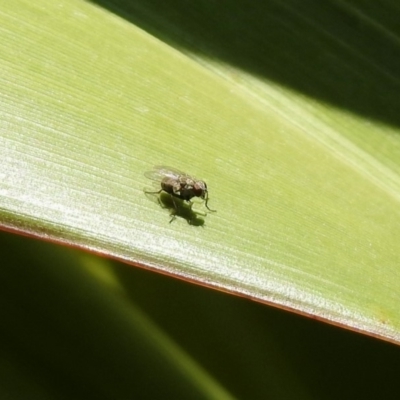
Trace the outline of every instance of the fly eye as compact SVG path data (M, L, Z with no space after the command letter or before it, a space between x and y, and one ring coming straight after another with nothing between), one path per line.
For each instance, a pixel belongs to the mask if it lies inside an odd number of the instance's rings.
M197 183L195 183L193 187L193 191L195 196L198 197L203 197L204 195L204 189L203 185L201 185Z

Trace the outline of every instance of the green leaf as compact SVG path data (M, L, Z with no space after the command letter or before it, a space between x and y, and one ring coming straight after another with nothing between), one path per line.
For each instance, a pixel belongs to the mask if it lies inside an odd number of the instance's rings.
M0 333L0 367L3 379L0 388L0 397L18 399L72 399L185 398L228 399L231 392L236 398L309 399L338 399L344 394L352 398L395 398L398 385L397 369L400 347L340 329L235 296L231 296L137 268L111 262L48 243L2 233L0 239L1 268L0 317L3 328Z
M1 174L0 219L4 228L87 249L140 266L295 311L392 341L399 342L400 315L398 310L400 217L398 204L400 200L398 114L395 106L398 95L398 44L394 40L389 18L372 10L338 1L334 4L260 2L249 8L243 3L222 2L213 9L201 2L186 16L184 4L167 2L164 10L155 11L158 4L112 3L112 12L88 2L39 0L33 3L20 0L3 4L0 20L1 32ZM182 217L169 224L168 212L142 192L149 184L143 173L158 164L169 165L206 180L209 188L210 206L218 211L204 216L205 223L190 224ZM204 210L204 205L196 204L194 210Z

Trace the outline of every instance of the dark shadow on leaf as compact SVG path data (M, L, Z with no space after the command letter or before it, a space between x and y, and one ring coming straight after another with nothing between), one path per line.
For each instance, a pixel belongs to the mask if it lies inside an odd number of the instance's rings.
M191 2L184 0L90 0L115 13L175 47L202 54L241 69L262 79L272 80L304 94L337 107L396 126L400 126L400 114L398 110L400 87L400 47L397 39L400 35L399 10L396 2L344 2L309 0L290 0L281 2L274 0L222 0L218 1L202 0Z
M192 210L189 204L182 200L178 198L172 198L172 196L162 191L160 194L145 193L147 198L157 203L164 209L169 210L171 218L169 223L173 223L176 218L181 218L185 220L189 225L198 226L204 226L205 222L204 219L200 218L196 212Z

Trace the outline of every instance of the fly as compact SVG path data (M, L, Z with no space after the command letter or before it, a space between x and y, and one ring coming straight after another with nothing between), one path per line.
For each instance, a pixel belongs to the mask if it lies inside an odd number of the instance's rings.
M174 200L174 196L189 203L191 208L193 204L190 200L194 197L198 197L205 201L205 205L208 210L212 212L216 211L209 208L208 203L208 189L205 182L192 177L187 174L173 168L164 166L155 166L153 170L145 172L145 176L150 179L159 182L161 186L161 189L155 192L144 191L148 194L159 194L163 191L170 195L176 211L179 210Z

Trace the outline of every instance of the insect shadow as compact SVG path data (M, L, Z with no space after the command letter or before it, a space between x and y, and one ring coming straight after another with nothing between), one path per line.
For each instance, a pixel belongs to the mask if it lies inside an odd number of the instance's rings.
M172 198L170 194L163 192L158 194L154 193L145 193L150 200L157 202L163 209L169 209L171 218L170 223L172 223L178 217L186 220L189 225L198 226L204 226L205 222L204 219L200 218L196 212L192 210L191 206L184 201L176 197Z

